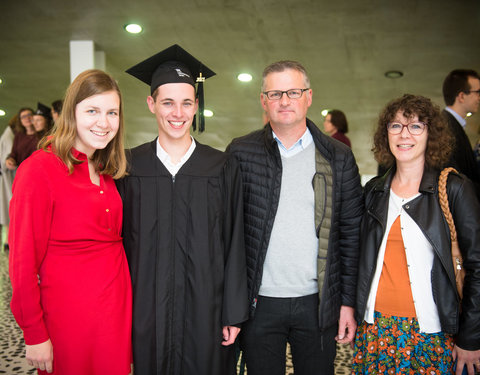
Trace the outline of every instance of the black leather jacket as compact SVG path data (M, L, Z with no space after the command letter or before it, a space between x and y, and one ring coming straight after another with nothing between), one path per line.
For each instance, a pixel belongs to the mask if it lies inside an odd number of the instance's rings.
M435 254L431 275L432 290L443 332L457 335L456 345L467 350L480 350L480 205L476 198L473 183L462 175L450 174L447 185L447 191L450 207L455 224L460 248L464 259L464 267L467 273L464 288L464 296L461 307L462 312L460 315L459 300L454 279L454 272L451 255L451 246L449 229L438 202L438 182L439 171L426 168L419 189L421 195L403 206L405 210L418 225L432 246ZM375 271L378 252L386 229L386 225L391 181L395 172L393 167L385 176L375 178L367 183L365 190L365 205L366 209L361 226L361 247L357 293L356 318L359 323L363 320L372 281Z
M358 258L359 225L363 212L362 190L357 166L352 152L347 146L321 133L314 123L307 119L307 126L312 135L316 148L331 166L333 173L333 204L328 245L327 263L323 289L320 293L319 320L319 328L327 328L338 322L340 305L354 307ZM277 144L273 137L271 126L267 124L264 128L232 141L226 150L236 157L239 162L242 173L244 196L245 243L247 259L247 278L250 303L250 317L254 315L258 293L262 279L263 267L280 195L282 172L281 158Z

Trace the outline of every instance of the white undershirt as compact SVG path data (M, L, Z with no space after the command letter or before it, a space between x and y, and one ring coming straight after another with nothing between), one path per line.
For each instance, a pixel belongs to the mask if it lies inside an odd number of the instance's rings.
M187 152L183 155L178 164L174 164L171 160L170 156L168 154L162 147L158 141L158 137L156 144L157 145L156 150L156 154L159 159L171 174L173 177L177 174L180 169L190 157L194 151L196 146L195 140L191 137L192 142Z
M366 322L372 324L374 321L374 309L379 280L382 272L387 239L391 227L398 216L400 216L401 232L405 248L409 276L416 314L421 332L432 333L441 332L441 326L436 305L433 297L431 277L431 273L434 257L434 252L431 245L419 227L404 209L404 206L408 211L408 203L419 196L421 193L409 198L402 198L396 195L390 189L390 194L386 227L387 228L379 251L375 273L371 287L364 318Z

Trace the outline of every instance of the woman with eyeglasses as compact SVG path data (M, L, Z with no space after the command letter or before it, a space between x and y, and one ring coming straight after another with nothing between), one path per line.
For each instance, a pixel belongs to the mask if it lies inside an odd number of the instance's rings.
M451 253L450 233L438 201L438 178L441 169L451 153L453 140L437 106L433 105L430 99L421 96L406 95L387 104L380 116L374 138L373 152L377 161L390 167L385 175L374 178L365 187L365 212L361 226L361 248L357 289L356 315L359 324L356 336L352 374L451 374L456 363L458 368L455 373L460 375L465 365L469 375L480 370L480 206L475 195L473 184L464 175L450 174L447 184L448 199L455 223L466 272L463 300L460 305L455 282Z
M18 115L18 122L16 127L16 131L11 152L8 156L5 162L7 168L11 170L16 170L19 165L36 150L39 139L36 133L33 123L33 109L25 107L19 110Z

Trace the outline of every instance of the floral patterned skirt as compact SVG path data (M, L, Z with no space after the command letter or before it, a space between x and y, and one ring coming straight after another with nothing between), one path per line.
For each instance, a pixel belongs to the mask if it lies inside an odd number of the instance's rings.
M452 352L454 344L453 336L442 332L430 334L420 332L417 318L406 318L392 316L375 312L373 324L369 324L364 321L357 329L352 367L352 374L367 374L371 375L378 374L452 374Z

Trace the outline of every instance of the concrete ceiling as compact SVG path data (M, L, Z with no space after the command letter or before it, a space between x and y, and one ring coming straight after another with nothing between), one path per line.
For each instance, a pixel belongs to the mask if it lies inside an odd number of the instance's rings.
M22 106L36 107L37 100L47 104L62 97L69 82L69 40L94 40L97 49L105 52L107 71L117 79L124 95L127 145L132 147L156 137L156 124L145 103L149 88L124 72L128 67L177 42L218 74L205 84L206 107L214 111L215 117L207 119L207 131L195 138L223 150L230 140L260 127L262 111L259 102L262 69L270 63L282 59L299 60L308 69L314 96L308 116L322 128L321 109L338 108L346 112L350 125L349 136L362 173L375 173L376 167L370 152L372 130L379 112L388 101L408 92L427 96L443 107L441 85L447 73L454 68L472 68L480 72L480 0L366 0L362 1L348 0L235 0L94 0L73 1L67 0L0 0L0 79L0 108L8 112L0 121L0 129L5 127L10 117ZM476 132L480 122L478 114L469 118L467 130L472 141L478 137ZM129 35L123 29L123 25L132 22L140 23L145 30L139 35ZM251 83L242 83L235 79L239 72L250 72L254 77ZM405 72L401 79L386 79L383 73L393 69Z

